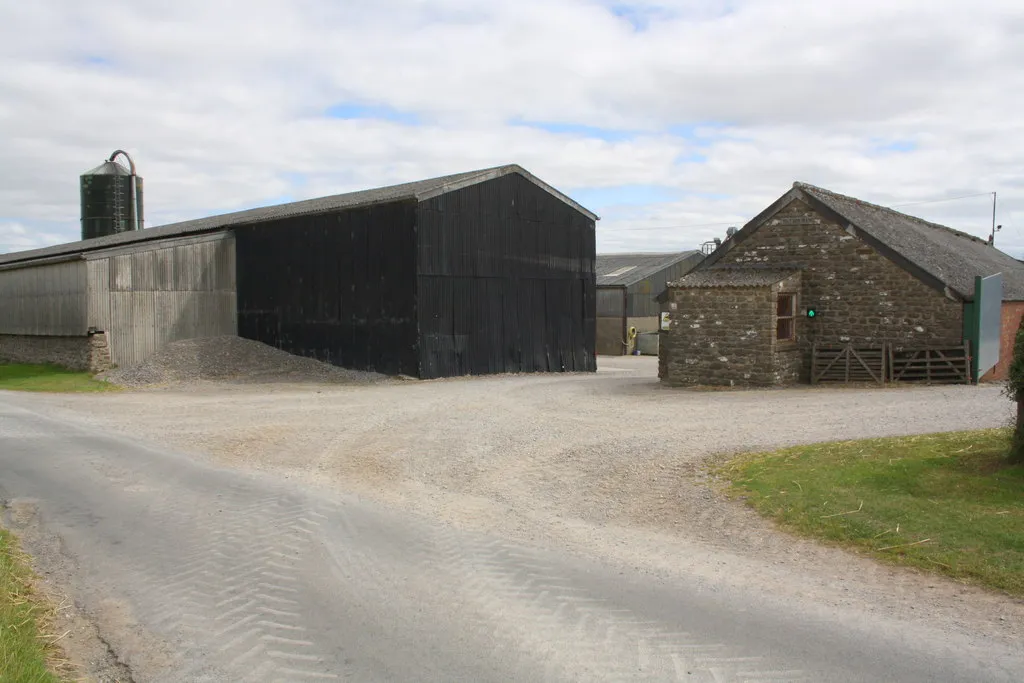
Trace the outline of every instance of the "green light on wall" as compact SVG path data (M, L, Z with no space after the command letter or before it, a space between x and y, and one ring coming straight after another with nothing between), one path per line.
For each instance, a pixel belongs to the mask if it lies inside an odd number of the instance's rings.
M816 317L817 314L816 309L812 308L808 308L806 314L808 318L812 318Z

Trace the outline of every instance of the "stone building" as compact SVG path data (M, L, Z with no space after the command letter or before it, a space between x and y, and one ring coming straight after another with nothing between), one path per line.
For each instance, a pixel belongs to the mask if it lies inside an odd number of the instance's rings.
M1001 321L997 299L994 332L991 327L986 348L995 348L1019 326L1024 305L1024 264L975 237L879 206L797 182L794 187L726 241L692 272L669 285L660 300L671 322L660 343L659 375L667 385L765 386L811 380L821 354L847 352L858 368L872 365L856 360L858 350L878 360L880 373L891 375L892 357L915 358L957 356L968 362L978 341L970 330L975 308L975 277L1002 274ZM990 378L999 378L1008 362L1005 357L980 368Z

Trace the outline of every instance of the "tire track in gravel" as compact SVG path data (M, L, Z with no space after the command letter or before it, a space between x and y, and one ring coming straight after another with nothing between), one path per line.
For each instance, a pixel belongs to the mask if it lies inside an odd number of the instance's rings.
M441 576L449 585L459 587L454 597L468 608L461 613L472 618L470 628L517 650L520 656L543 666L544 681L680 681L717 683L811 681L802 670L746 652L727 643L708 640L696 633L671 631L671 627L596 595L578 585L566 571L529 550L497 539L457 532L441 527L424 528L420 542L414 550L421 571Z
M178 674L183 681L206 676L215 679L266 682L281 680L305 681L338 680L334 658L321 650L310 636L303 620L301 570L308 559L310 544L324 516L301 500L283 493L263 501L251 488L239 484L219 496L220 507L214 514L198 500L179 499L161 513L173 517L187 509L197 517L210 519L210 523L195 535L200 540L185 559L170 552L154 553L154 559L161 567L176 566L163 590L153 595L144 616L154 629L165 634L188 634L192 641L202 645L184 659L193 661Z

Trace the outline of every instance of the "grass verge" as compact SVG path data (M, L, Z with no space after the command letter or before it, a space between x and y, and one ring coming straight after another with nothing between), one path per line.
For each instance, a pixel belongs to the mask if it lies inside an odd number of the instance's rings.
M51 652L40 631L40 623L46 616L46 609L36 602L31 587L31 573L20 552L13 536L5 530L0 529L0 679L6 683L60 683L60 679L48 668L48 658Z
M731 481L729 492L789 530L865 552L884 561L916 567L1024 597L1024 465L1010 466L1006 460L1011 434L1009 429L988 430L811 445L740 457L717 470Z
M0 390L34 391L43 392L98 392L116 390L114 385L94 379L89 373L68 370L57 366L50 365L0 364Z

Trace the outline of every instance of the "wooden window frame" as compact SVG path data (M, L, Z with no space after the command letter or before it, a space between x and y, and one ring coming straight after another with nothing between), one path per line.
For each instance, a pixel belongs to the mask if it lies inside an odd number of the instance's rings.
M776 342L793 343L797 341L796 321L797 317L797 294L790 292L781 292L776 296L775 303L775 338ZM780 305L784 299L789 299L790 303L789 311L789 315L779 315ZM788 321L790 331L790 335L786 337L780 337L780 323Z

